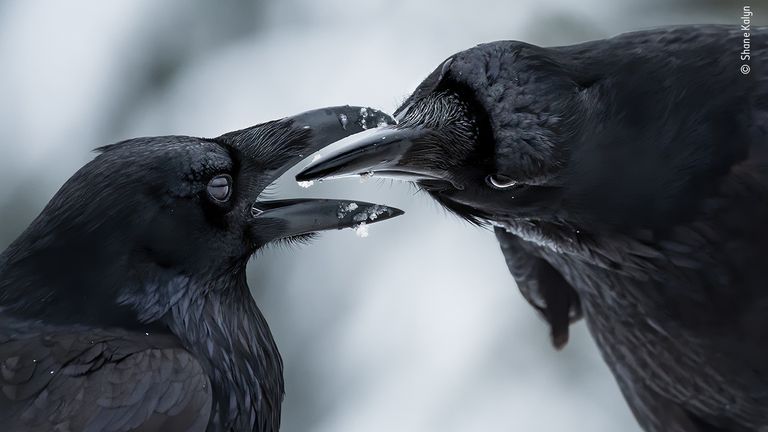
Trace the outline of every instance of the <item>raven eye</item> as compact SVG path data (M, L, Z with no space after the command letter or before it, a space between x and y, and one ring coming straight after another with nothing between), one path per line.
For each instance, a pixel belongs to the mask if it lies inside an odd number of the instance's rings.
M207 193L214 201L223 202L227 201L231 195L232 177L226 174L222 174L215 177L210 180L207 186Z
M496 174L494 175L489 175L485 178L487 183L494 188L499 189L505 189L513 187L518 185L518 182L504 175Z

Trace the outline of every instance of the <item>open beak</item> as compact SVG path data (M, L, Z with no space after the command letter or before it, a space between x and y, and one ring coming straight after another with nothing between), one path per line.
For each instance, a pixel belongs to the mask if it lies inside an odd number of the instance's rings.
M337 230L347 228L360 228L370 224L383 221L404 214L402 210L386 206L364 202L347 200L317 199L288 199L257 202L253 207L252 212L255 217L266 222L274 222L277 226L276 236L281 237L287 237L327 230Z
M382 221L404 214L402 210L382 205L356 201L324 199L298 199L256 201L251 208L251 216L260 223L274 225L271 233L278 238L306 234L318 231L348 228L361 228L368 224ZM394 123L393 119L388 115L372 108L352 106L338 106L317 109L283 119L278 121L301 133L305 137L303 147L292 150L291 156L278 167L272 169L269 174L274 181L309 155L322 149L326 146L356 133ZM240 137L251 132L247 129L233 133Z
M424 180L439 180L444 178L445 173L428 170L408 164L403 160L403 156L409 154L415 146L418 140L430 134L430 130L424 127L406 128L399 128L393 125L388 125L360 133L340 144L338 148L329 151L319 160L311 163L295 177L297 181L302 182L360 175L365 176L373 175L401 180L413 181Z

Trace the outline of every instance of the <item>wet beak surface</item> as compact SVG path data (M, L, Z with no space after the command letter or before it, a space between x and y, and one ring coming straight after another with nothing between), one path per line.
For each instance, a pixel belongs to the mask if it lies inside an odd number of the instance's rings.
M311 138L305 148L272 175L276 179L309 155L322 149L330 144L355 134L368 130L375 130L375 128L395 124L394 119L381 111L366 107L352 106L337 106L312 110L293 116L282 119L283 122L290 122L295 129L311 130Z
M273 221L281 227L279 236L286 237L327 230L334 230L357 227L363 224L370 224L383 221L403 214L404 212L396 208L359 201L324 199L288 199L257 202L252 209L252 213L255 219L267 221Z
M363 225L383 221L403 214L403 211L392 207L359 201L326 199L297 199L258 201L253 204L251 212L254 222L272 224L275 228L273 234L277 237L290 237L320 231L359 227ZM311 133L306 145L281 166L270 172L273 181L311 154L320 150L332 143L361 132L391 125L395 123L392 117L378 110L366 107L352 106L337 106L317 109L283 119L278 121L289 123L291 128L310 131Z
M415 141L429 133L428 129L419 127L415 128L399 129L394 126L386 126L366 131L349 138L343 145L324 155L322 159L309 164L296 176L296 180L300 182L370 174L402 180L418 180L439 178L439 173L428 172L402 163L402 159L414 146Z

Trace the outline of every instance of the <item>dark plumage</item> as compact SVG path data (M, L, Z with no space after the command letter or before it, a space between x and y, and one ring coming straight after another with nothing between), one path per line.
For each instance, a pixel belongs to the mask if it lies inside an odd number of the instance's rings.
M317 110L209 139L175 136L133 139L102 148L96 158L75 173L30 226L0 257L0 429L16 431L278 431L283 393L282 362L269 328L250 294L245 275L246 262L255 251L273 241L302 238L316 231L349 227L362 221L377 222L401 214L399 210L371 204L329 200L258 200L259 193L294 164L326 144L390 119L378 111L349 106Z
M425 191L452 211L473 222L493 225L510 270L523 294L551 325L553 343L559 348L568 340L568 323L583 316L640 424L648 431L749 431L768 428L768 113L768 30L751 29L751 74L740 73L743 32L735 25L672 27L639 32L571 46L543 48L512 40L486 44L455 54L429 76L396 112L399 125L379 129L309 167L296 177L301 180L372 171L383 175L412 176Z

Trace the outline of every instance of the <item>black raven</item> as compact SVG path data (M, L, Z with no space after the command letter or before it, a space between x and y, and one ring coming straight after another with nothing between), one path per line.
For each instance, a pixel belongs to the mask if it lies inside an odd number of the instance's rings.
M0 257L0 429L15 431L278 431L283 393L282 362L270 330L249 292L245 274L246 263L255 251L276 240L301 240L315 232L381 221L402 214L401 210L360 202L320 199L258 200L264 188L309 154L338 139L392 120L380 111L346 106L316 110L208 139L176 136L131 139L99 149L100 154L67 182L23 234Z
M516 41L493 42L455 54L438 67L395 112L399 124L365 132L357 139L304 170L296 179L305 180L365 173L411 179L446 208L475 223L493 225L507 263L523 295L550 323L553 342L558 348L567 343L569 323L584 315L592 334L640 424L648 431L737 431L768 430L768 44L766 28L753 28L747 34L736 26L683 26L642 31L570 46L544 48ZM748 60L739 54L746 49L752 54Z

